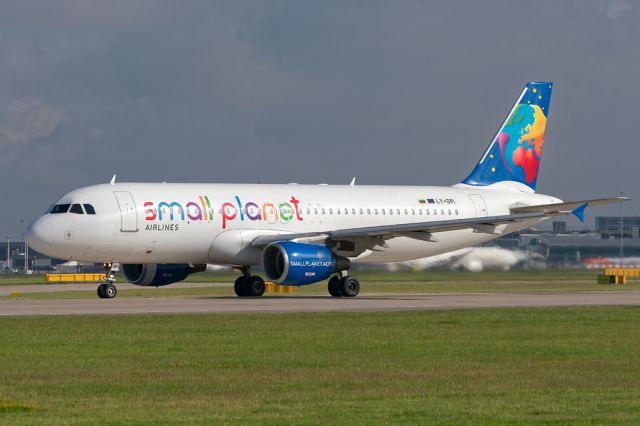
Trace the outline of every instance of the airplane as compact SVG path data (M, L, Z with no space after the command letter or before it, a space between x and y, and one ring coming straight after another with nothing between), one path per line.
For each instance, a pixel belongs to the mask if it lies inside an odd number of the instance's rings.
M265 291L265 279L251 273L251 268L262 267L268 280L282 285L301 286L328 280L328 293L334 297L355 297L360 291L360 281L348 272L354 263L405 261L432 256L479 244L526 228L558 215L573 214L583 221L585 207L629 200L626 196L565 202L556 197L535 193L553 84L548 82L528 82L477 164L465 179L451 186L390 186L348 185L153 183L119 183L113 179L108 183L84 187L65 194L27 228L26 240L33 249L55 258L103 263L107 278L97 289L99 298L113 298L117 294L113 273L118 263L127 282L141 286L164 286L184 280L188 275L205 270L207 264L228 265L242 272L233 285L238 297L260 297Z

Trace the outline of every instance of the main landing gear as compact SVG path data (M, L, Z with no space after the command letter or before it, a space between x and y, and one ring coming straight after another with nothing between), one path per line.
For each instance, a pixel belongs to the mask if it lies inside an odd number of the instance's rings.
M343 271L340 276L334 276L329 280L328 285L328 290L331 296L336 297L354 297L358 295L360 288L360 283L358 279L352 276L346 274L346 271Z
M99 285L97 289L97 295L102 299L112 299L116 297L117 293L117 289L113 283L115 282L115 277L112 269L113 265L111 262L103 263L103 268L106 276L105 283Z
M250 276L248 268L241 268L243 275L237 278L234 284L234 290L238 297L258 297L263 295L265 291L266 287L264 280L259 276Z

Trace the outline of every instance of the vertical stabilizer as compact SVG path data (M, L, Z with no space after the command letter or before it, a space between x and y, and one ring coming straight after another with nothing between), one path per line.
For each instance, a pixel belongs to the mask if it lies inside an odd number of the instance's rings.
M529 82L512 108L504 122L477 165L471 173L462 183L477 186L485 186L504 181L515 181L523 184L535 191L544 142L544 136L547 120L552 89L552 82Z

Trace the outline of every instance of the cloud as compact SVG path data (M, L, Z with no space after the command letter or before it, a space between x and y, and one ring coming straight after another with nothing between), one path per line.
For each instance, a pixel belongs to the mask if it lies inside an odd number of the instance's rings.
M608 18L612 20L616 20L623 16L626 13L632 10L633 6L630 1L626 0L596 0L595 4L597 8L600 12L605 14Z
M0 2L0 180L21 182L5 189L5 197L22 206L26 219L39 215L44 201L75 187L108 180L115 171L121 180L156 181L348 183L357 174L359 184L451 184L461 180L475 164L526 80L547 79L556 81L539 189L571 200L614 193L621 187L629 191L638 178L635 114L640 88L636 83L640 60L640 9L630 0L602 0L553 2L493 0L486 2L445 1L361 2L330 0L320 2L235 0L231 2L140 0L121 2L7 0ZM15 223L15 211L0 211L0 225ZM637 212L640 202L625 204L625 212Z
M65 108L61 106L51 105L46 104L41 98L29 96L25 96L9 102L0 103L0 145L9 143L13 144L18 143L25 143L35 138L49 136L56 128L59 124L68 119L68 114Z

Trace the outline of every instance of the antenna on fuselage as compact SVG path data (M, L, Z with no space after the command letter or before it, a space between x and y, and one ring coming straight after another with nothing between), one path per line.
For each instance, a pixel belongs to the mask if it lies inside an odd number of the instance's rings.
M116 174L114 174L110 181L110 185L115 185L116 181Z
M350 182L350 186L355 186L356 178L357 177L353 177L352 181Z

